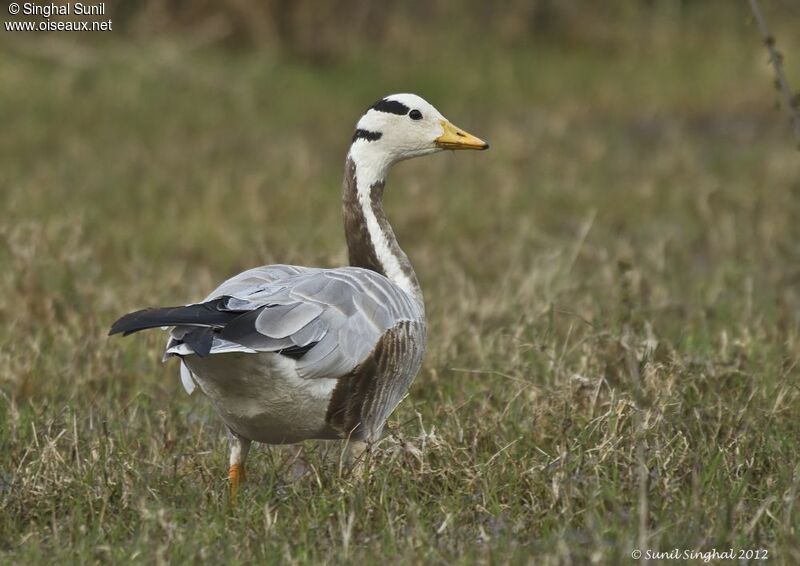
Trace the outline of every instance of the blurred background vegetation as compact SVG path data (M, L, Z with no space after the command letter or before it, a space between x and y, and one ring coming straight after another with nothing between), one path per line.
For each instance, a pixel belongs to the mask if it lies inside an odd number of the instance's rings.
M106 1L113 33L0 33L0 562L386 562L455 562L624 563L633 548L769 548L771 562L799 564L800 410L800 156L746 1L728 0L341 1ZM305 473L290 451L257 447L250 458L250 484L235 515L225 506L225 433L206 403L183 395L174 365L159 363L164 337L156 332L116 341L105 337L110 322L130 309L199 300L223 278L254 265L279 262L331 266L346 263L339 204L343 160L355 122L368 105L389 92L422 94L455 123L491 142L489 153L434 156L398 166L387 184L387 212L422 281L430 322L429 355L409 396L393 416L366 483L352 482L307 446ZM800 87L800 4L794 0L761 0L793 84Z
M152 40L165 38L240 50L265 49L304 61L322 64L339 60L365 50L385 49L396 50L463 50L465 43L473 47L498 46L504 48L517 48L536 42L554 43L567 48L592 48L612 51L625 48L653 46L657 49L666 42L689 42L701 48L704 38L724 30L725 35L753 39L746 2L722 0L613 0L602 2L587 0L511 0L496 3L477 0L340 0L332 3L305 0L105 0L105 15L95 19L111 19L114 24L114 39ZM794 0L770 0L764 3L768 13L783 14L778 24L797 17L799 8ZM102 34L73 34L72 41L94 41Z

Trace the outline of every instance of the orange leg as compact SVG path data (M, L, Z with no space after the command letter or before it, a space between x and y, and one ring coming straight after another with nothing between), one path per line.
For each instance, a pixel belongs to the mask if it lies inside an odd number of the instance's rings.
M245 481L245 463L250 446L251 441L233 434L231 440L229 477L230 491L230 498L231 502L235 501L240 485Z
M229 468L230 498L231 501L235 500L240 484L244 482L245 476L243 464L234 464Z

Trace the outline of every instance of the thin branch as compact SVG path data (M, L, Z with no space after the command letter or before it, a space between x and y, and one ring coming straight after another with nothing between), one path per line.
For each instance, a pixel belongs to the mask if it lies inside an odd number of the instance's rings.
M777 49L775 39L771 34L764 18L757 0L749 0L749 4L770 55L770 60L775 72L778 86L784 98L785 103L794 124L794 133L799 143L800 141L800 93L794 94L786 78L783 68L783 56Z

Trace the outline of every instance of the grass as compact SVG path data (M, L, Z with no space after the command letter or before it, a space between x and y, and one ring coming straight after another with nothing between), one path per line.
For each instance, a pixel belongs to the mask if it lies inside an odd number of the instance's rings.
M9 45L0 62L0 185L3 197L0 255L0 560L7 563L361 562L621 563L636 549L768 549L770 562L790 564L800 560L797 514L800 350L800 164L785 117L773 108L775 98L755 29L752 35L687 33L680 42L602 50L546 44L511 48L365 53L322 68L254 53L185 51L180 44L87 46L62 53ZM340 265L346 261L339 216L339 180L350 131L364 106L385 93L408 90L425 95L457 124L491 141L488 154L442 155L400 165L388 182L387 211L423 282L431 324L427 362L360 482L339 471L335 446L305 445L301 459L293 449L258 447L251 453L248 484L235 511L227 506L225 433L206 402L183 395L175 365L159 363L164 336L156 332L123 340L104 336L115 317L138 307L190 302L239 269L270 262ZM781 45L796 63L800 43L784 32Z

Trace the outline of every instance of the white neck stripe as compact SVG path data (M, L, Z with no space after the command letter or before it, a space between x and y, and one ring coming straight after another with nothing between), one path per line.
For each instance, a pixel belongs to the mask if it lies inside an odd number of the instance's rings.
M387 234L383 231L372 207L371 191L373 186L377 181L372 183L363 181L357 176L357 190L358 200L365 218L368 232L375 251L376 256L388 278L412 296L416 295L415 285L402 269L400 261L391 248ZM356 169L358 175L358 167Z
M357 141L351 148L350 156L355 165L356 190L358 202L365 220L371 244L387 278L413 297L417 297L418 293L417 285L403 270L401 261L394 253L390 239L395 238L384 232L373 209L372 200L372 187L384 182L388 164L374 155L365 146L369 143L364 141Z

